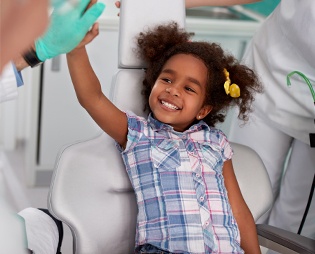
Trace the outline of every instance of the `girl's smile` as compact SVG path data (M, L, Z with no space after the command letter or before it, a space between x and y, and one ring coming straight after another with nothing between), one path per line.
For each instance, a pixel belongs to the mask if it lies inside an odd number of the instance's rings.
M175 110L179 110L180 108L175 105L164 100L162 100L160 101L163 106L167 108L165 109Z

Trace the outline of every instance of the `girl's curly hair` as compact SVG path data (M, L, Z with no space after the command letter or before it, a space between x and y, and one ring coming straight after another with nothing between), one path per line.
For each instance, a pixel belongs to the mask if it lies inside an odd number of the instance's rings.
M173 56L177 54L190 54L204 62L208 70L207 77L207 83L205 103L213 107L211 112L203 119L207 124L212 127L219 122L223 122L229 107L237 105L239 108L239 119L243 120L244 122L248 120L248 115L252 110L251 105L254 99L254 94L263 90L258 78L253 71L244 65L242 65L231 55L225 54L221 47L215 43L190 41L190 34L179 28L175 21L165 25L160 25L145 32L140 33L137 39L139 56L147 62L147 67L145 77L143 83L143 93L146 99L145 109L150 110L148 103L151 91L166 62ZM231 83L236 83L240 88L241 93L239 98L233 98L225 93L224 86L226 79L224 72L224 67L230 74Z

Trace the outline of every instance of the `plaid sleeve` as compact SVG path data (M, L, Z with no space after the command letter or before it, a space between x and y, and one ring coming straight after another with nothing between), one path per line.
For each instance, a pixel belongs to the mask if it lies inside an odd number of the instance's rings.
M118 149L121 153L123 152L127 152L133 148L138 142L142 136L143 135L143 131L145 127L146 123L146 119L142 117L140 117L136 115L132 112L127 110L126 114L128 122L128 128L127 141L126 148L123 150L117 142L116 145Z
M233 155L233 151L231 146L225 134L221 131L220 132L220 146L222 149L222 155L223 161L226 161L231 159Z

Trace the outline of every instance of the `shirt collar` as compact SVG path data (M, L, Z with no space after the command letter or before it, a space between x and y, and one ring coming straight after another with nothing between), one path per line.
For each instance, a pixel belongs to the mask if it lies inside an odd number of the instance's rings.
M187 134L195 132L202 130L210 130L210 127L202 120L199 121L194 124L188 129L183 132L178 132L173 129L173 127L167 124L161 122L153 117L152 113L150 113L148 117L148 124L153 130L158 132L159 131L164 130L166 131L175 133L179 135L182 134Z

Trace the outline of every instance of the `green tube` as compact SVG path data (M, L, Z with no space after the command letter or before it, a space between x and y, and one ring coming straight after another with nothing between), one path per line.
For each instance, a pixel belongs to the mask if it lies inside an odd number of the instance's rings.
M295 74L297 74L303 78L309 87L311 93L313 98L313 100L315 105L315 93L313 88L308 78L302 73L298 71L294 71L290 73L287 76L287 85L290 86L291 86L290 77Z

